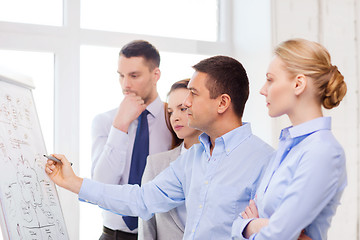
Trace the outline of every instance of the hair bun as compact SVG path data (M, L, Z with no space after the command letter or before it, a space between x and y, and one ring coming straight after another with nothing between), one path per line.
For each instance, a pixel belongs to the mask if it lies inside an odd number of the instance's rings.
M346 83L344 82L344 78L343 76L338 70L337 66L333 65L332 64L327 75L328 75L330 80L329 80L325 90L324 93L322 103L323 105L326 109L330 109L335 107L339 105L346 93L347 89Z

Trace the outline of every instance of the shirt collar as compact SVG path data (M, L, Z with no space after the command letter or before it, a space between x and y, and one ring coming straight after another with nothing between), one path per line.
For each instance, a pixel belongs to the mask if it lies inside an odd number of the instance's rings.
M185 148L184 143L183 141L180 146L181 146L180 153L181 154L182 154L188 151L189 150Z
M227 155L228 155L239 145L247 138L252 135L251 127L251 123L243 123L243 125L237 128L236 128L229 132L216 139L215 140L215 145L220 144L218 143L223 142L224 147L224 151L225 149ZM205 149L205 151L209 156L210 154L210 138L206 133L202 133L199 137L199 139L201 143Z
M292 126L284 129L282 130L280 135L280 139L283 139L289 136L292 138L296 138L302 136L308 135L314 132L321 130L330 130L331 128L331 118L329 117L320 117L303 123L296 126Z
M154 101L149 104L146 108L152 116L156 118L162 111L163 106L164 107L163 103L160 98L159 95Z

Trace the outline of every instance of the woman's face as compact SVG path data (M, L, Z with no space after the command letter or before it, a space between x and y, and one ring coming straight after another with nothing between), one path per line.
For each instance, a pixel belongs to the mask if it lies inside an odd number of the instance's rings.
M266 75L267 79L263 87L261 88L260 93L266 97L266 102L268 109L270 117L277 117L285 114L289 115L293 111L295 104L296 96L294 93L294 89L296 82L294 81L295 77L293 79L290 75L286 70L286 67L284 63L280 58L276 56L272 61L269 66L268 71Z
M187 109L183 104L184 101L189 92L189 90L182 88L173 91L169 94L168 99L168 112L170 116L170 122L173 129L179 139L184 139L194 135L198 131L188 126L188 122Z

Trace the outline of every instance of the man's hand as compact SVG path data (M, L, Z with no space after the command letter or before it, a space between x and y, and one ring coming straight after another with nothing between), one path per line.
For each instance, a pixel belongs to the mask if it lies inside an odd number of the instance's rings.
M48 160L45 166L45 170L48 175L53 182L59 186L71 191L77 194L79 193L83 180L83 179L75 175L75 174L72 169L71 164L66 158L64 155L58 154L52 154L52 156L60 160L61 162L62 163L58 163L52 160Z
M128 93L130 94L126 94L118 109L118 110L113 122L113 126L118 129L126 133L127 133L129 127L132 121L133 121L139 117L141 113L145 110L146 106L143 99L139 96L138 96L134 93Z

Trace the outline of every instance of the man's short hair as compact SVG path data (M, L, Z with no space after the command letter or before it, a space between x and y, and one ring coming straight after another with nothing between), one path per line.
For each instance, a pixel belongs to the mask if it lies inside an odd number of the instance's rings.
M203 60L192 67L198 72L206 73L208 77L206 81L206 86L210 93L210 98L214 99L223 94L227 94L230 96L234 111L237 116L242 117L246 102L248 98L249 94L249 83L246 71L240 62L230 57L224 56L215 56Z
M136 57L143 57L151 70L155 68L160 66L160 55L158 51L153 45L146 41L142 40L135 40L125 45L120 51L119 56L123 55L127 58Z

